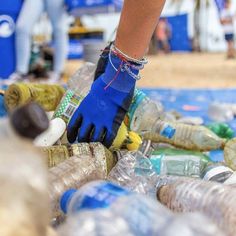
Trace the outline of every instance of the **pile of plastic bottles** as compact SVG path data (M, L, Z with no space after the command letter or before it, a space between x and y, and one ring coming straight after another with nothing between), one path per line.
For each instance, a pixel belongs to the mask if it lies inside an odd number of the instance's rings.
M10 117L0 120L1 155L0 160L0 179L2 192L0 198L0 235L38 236L49 235L67 236L88 235L136 235L140 236L149 235L171 236L175 235L208 236L235 235L236 229L236 205L234 201L236 194L236 141L229 127L218 124L208 127L192 124L169 113L165 112L162 105L151 100L141 91L136 89L131 106L112 146L109 150L99 143L81 143L69 144L66 138L66 131L67 125L75 110L88 92L93 81L95 66L87 62L69 81L63 97L58 97L47 99L44 89L51 90L48 86L23 86L34 91L32 98L22 103L20 107L16 108L11 107ZM224 162L215 163L208 157L208 151L224 149ZM5 101L14 101L17 105L15 93L9 91L5 93ZM57 108L50 114L45 114L50 100L53 100L53 108L57 103ZM21 95L20 86L16 85L14 91ZM40 101L40 106L29 101Z

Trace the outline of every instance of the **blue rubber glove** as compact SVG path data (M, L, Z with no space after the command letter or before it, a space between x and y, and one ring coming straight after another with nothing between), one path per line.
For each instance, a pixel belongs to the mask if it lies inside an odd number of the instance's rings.
M106 63L106 68L104 73L99 76L93 84L89 93L84 99L73 115L68 125L67 136L70 143L74 143L77 137L78 142L100 142L109 148L115 138L119 128L128 110L132 100L136 81L136 76L139 72L136 65L132 65L111 52L109 58Z

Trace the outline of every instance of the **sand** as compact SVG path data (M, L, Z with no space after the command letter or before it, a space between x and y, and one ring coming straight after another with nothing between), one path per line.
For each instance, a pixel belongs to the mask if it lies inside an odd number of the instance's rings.
M226 60L225 54L195 53L183 54L185 53L180 53L176 54L151 56L148 57L149 63L142 72L142 79L137 83L141 87L145 87L180 88L231 88L236 87L236 60ZM67 63L66 72L69 77L83 62L74 60Z

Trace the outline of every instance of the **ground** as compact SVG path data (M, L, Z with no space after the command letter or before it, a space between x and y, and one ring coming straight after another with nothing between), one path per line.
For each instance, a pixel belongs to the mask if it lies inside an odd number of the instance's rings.
M183 88L231 88L236 87L236 60L226 60L225 55L226 54L194 53L185 54L181 53L176 54L151 56L148 57L149 63L142 72L142 79L137 83L141 87ZM81 61L69 61L67 64L66 71L69 76L81 65Z

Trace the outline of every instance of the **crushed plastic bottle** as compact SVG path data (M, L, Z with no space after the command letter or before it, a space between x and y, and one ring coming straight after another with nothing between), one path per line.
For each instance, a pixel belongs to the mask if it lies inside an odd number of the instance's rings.
M68 159L71 157L68 147L64 145L55 145L57 146L46 147L42 149L45 154L47 164L48 168L51 168Z
M90 235L127 235L144 236L148 235L153 236L171 236L175 228L175 235L191 235L195 236L200 235L204 236L223 235L214 224L205 217L199 213L183 215L174 214L155 200L142 195L132 193L123 188L108 182L101 181L97 181L88 184L77 190L70 190L65 193L62 198L61 203L63 209L69 216L66 223L58 231L61 236ZM200 230L196 228L196 223L203 224L203 223L207 226ZM194 218L195 223L191 222Z
M65 92L65 90L62 86L58 85L41 84L27 83L17 83L9 86L4 95L4 100L6 108L10 111L22 105L26 104L30 102L35 102L43 107L44 110L49 111L54 111L59 103Z
M53 215L53 219L61 216L61 212L59 208L59 199L63 192L70 188L77 188L90 181L100 179L105 179L112 168L116 164L116 159L112 155L102 144L98 143L92 143L90 144L82 143L78 145L72 145L72 152L74 156L52 168L49 170L50 192L51 207Z
M213 181L221 183L225 182L233 173L233 170L226 166L225 165L224 163L208 163L208 164L204 171L202 175L202 178L207 181Z
M33 139L48 128L48 120L44 111L36 104L28 104L12 112L10 120L6 118L0 120L0 138L1 144L0 167L1 197L0 195L0 235L9 236L15 235L20 236L39 236L46 235L47 226L49 225L49 210L47 169L43 161L43 155L32 143Z
M235 203L236 189L214 182L209 182L200 180L184 178L179 177L169 178L171 177L166 178L164 177L157 182L157 196L161 203L165 205L169 208L176 212L192 212L196 211L204 213L208 218L213 220L224 232L231 236L235 235L236 225L236 205Z
M171 175L191 177L196 177L200 178L201 177L203 172L210 160L207 156L199 152L195 152L183 150L175 149L160 149L158 150L153 152L150 157L149 160L150 160L153 167L158 175Z
M161 148L172 148L176 149L175 147L169 144L163 143L157 143L153 142L150 140L143 140L141 145L140 146L139 150L144 156L149 157L150 157L152 153L156 150L160 149Z
M220 122L226 122L230 121L234 119L234 113L232 109L228 106L225 104L217 102L214 102L210 104L208 110L208 114L209 118L213 120L213 121Z
M158 177L149 159L144 156L141 152L137 152L117 151L116 154L118 158L118 161L114 168L111 170L107 178L110 181L127 188L132 191L139 193L145 194L150 196L155 197L156 192L155 191L155 187Z
M54 114L53 118L58 118L58 117L64 120L66 124L68 124L70 119L81 102L83 98L87 95L90 90L92 84L94 79L94 75L96 67L93 63L87 62L81 67L77 71L68 82L67 85L68 85L68 89L63 97Z
M236 169L236 138L229 140L226 144L224 148L224 159L227 165L228 166L235 171Z
M161 103L157 103L152 100L143 92L141 90L135 89L135 91L132 103L129 109L127 116L126 123L130 129L136 132L140 132L146 130L144 131L151 129L156 120L160 118L163 112L163 107Z
M180 148L191 150L200 151L206 151L219 149L224 147L226 141L220 138L214 133L205 127L203 126L194 126L180 123L176 123L163 121L159 119L152 127L152 131L143 133L143 138L148 140L152 140L154 142L161 142L170 144Z

